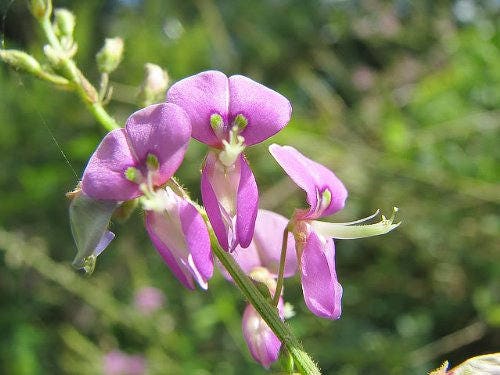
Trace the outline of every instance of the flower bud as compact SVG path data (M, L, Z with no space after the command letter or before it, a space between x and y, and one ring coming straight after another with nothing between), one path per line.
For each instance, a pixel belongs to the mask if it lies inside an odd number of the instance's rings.
M59 35L64 37L68 37L72 39L75 26L75 17L73 13L66 9L61 8L54 10L55 19L55 23L56 29Z
M168 86L169 80L168 73L159 66L148 62L145 66L145 77L140 89L139 96L139 100L141 101L141 105L147 106L161 100L165 97L165 92Z
M62 60L64 57L62 53L51 46L52 45L46 44L43 48L44 53L47 58L52 66L56 67L60 65Z
M281 342L269 327L252 305L247 305L242 320L242 329L245 340L253 358L263 366L267 368L278 359L281 346Z
M29 73L36 74L42 71L42 69L40 65L36 59L24 52L17 50L0 50L0 59L17 69L21 69Z
M123 39L118 37L114 38L107 38L104 45L101 49L96 55L96 59L99 70L102 73L110 73L116 69L120 63L123 55L124 45Z
M30 3L30 9L35 18L39 19L40 20L44 18L49 18L51 14L52 10L52 1L50 0L31 0Z

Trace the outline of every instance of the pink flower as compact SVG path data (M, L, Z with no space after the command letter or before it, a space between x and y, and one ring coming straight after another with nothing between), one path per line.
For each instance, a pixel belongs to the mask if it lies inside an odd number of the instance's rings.
M114 350L106 354L104 358L103 369L103 373L106 375L142 375L146 373L146 362L143 356L135 355L129 355L118 350Z
M265 269L273 279L277 279L281 253L283 233L288 223L287 219L281 215L267 210L259 209L256 222L254 236L252 241L248 248L244 249L238 246L232 254L231 254L244 272L249 275L256 270ZM290 232L288 236L287 249L284 272L284 277L292 277L297 271L297 261L295 249L295 241L293 236ZM228 272L221 265L220 269L224 277L228 280L232 280Z
M146 205L146 228L154 245L166 263L181 283L189 289L194 289L194 280L204 289L208 289L208 281L211 277L213 272L213 262L209 235L204 220L194 206L174 193L171 188L167 187L156 192L151 202L152 206Z
M190 121L185 112L178 106L168 103L153 105L140 110L131 115L127 121L125 128L114 130L107 134L91 157L83 174L82 185L83 192L92 198L97 199L121 201L129 200L140 196L144 194L140 184L147 183L149 178L153 187L161 186L171 178L181 163L188 145L191 129Z
M167 93L167 101L181 106L187 113L191 121L193 137L211 147L203 166L201 187L203 201L209 218L219 242L225 250L232 251L239 245L244 248L248 247L252 239L258 206L258 192L255 179L242 152L246 146L250 146L263 141L281 130L289 121L291 114L291 107L289 101L278 93L246 77L238 75L228 77L219 71L207 71L184 79L173 85Z
M266 368L269 368L271 364L279 358L281 343L278 338L259 314L252 305L248 304L245 309L242 320L242 330L245 341L253 358L256 361ZM281 298L278 306L278 310L281 318L284 319L284 306L283 301Z
M136 292L134 296L134 304L136 309L145 315L149 315L162 308L165 302L165 297L163 293L160 289L153 287L143 287Z
M190 120L183 108L171 103L153 105L138 111L129 117L125 129L115 130L107 134L90 159L83 175L82 188L83 192L93 199L101 200L120 201L132 199L140 196L142 206L146 211L146 227L154 245L174 274L187 288L194 289L194 279L205 289L213 270L210 241L207 229L201 216L193 205L173 192L170 187L162 187L168 182L182 162L190 138L191 130Z
M305 303L310 310L318 316L331 319L338 319L341 314L342 287L338 281L335 266L335 247L332 238L358 238L378 235L386 233L397 227L399 223L393 224L394 214L389 220L382 216L382 221L374 224L354 225L373 218L376 214L364 219L348 223L328 223L315 220L335 213L343 208L347 197L347 191L343 184L334 173L322 165L309 159L292 147L273 144L269 148L271 154L295 183L306 192L306 196L309 207L305 209L296 209L289 226L294 234Z

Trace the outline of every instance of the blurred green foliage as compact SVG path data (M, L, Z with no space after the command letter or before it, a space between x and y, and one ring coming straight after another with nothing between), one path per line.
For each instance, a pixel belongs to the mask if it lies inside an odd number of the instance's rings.
M295 110L290 126L266 144L254 147L247 153L262 193L261 206L289 216L294 208L303 205L303 194L295 189L266 151L268 143L290 144L333 169L351 191L347 206L335 219L341 222L366 215L379 207L388 212L393 204L399 205L403 225L388 236L356 241L337 241L337 268L344 290L342 319L334 322L318 319L305 309L297 278L286 283L285 296L298 312L289 322L326 374L380 374L425 373L447 359L454 365L472 356L497 350L500 346L499 146L500 104L500 4L495 0L419 1L270 0L266 1L92 0L84 1L55 1L76 13L77 62L94 82L99 77L93 60L105 37L122 36L127 50L122 64L111 78L116 91L109 109L121 123L136 109L135 96L147 61L166 67L173 81L209 68L245 74L288 96ZM88 280L70 268L74 250L69 228L65 193L75 186L88 158L104 133L73 94L61 91L2 66L0 72L0 250L0 372L7 374L89 374L102 372L103 354L115 349L146 356L150 374L253 374L265 371L251 360L241 335L240 323L244 302L238 292L217 274L207 293L183 291L150 245L139 213L125 223L112 223L118 238L100 258L94 275ZM2 0L0 16L5 48L23 48L42 60L42 36L23 1ZM133 295L141 286L157 286L168 298L165 308L146 318L133 307ZM199 194L199 167L206 147L193 141L178 176L195 196Z

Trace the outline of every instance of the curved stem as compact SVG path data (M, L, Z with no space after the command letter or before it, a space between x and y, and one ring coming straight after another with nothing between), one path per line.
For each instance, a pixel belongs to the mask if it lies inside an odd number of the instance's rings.
M48 17L45 17L40 20L40 24L50 44L56 51L61 52L61 67L64 74L69 81L73 84L76 91L81 99L96 119L105 129L109 131L120 128L120 127L116 122L107 112L104 108L95 89L80 71L73 60L64 55L64 51L55 33Z
M284 271L286 258L286 254L288 243L288 227L286 227L283 233L282 246L280 260L278 276L277 284L275 293L272 302L273 306L277 306L279 301L283 285L284 277Z
M295 363L302 374L313 375L321 375L320 370L308 354L304 350L298 339L294 336L288 325L281 320L275 307L270 305L249 278L244 273L231 255L230 255L221 248L212 230L209 230L213 252L226 269L233 279L236 284L247 299L257 311L293 357Z

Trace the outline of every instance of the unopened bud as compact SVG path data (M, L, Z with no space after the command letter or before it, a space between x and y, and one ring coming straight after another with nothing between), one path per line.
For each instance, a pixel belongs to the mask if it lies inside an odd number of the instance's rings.
M59 8L54 11L55 19L55 24L57 32L60 36L72 38L75 26L75 17L73 13L68 10L63 8Z
M110 73L116 69L120 63L123 55L124 45L123 39L118 37L114 38L106 38L104 45L101 49L96 55L96 59L99 70L102 73Z
M63 57L60 52L53 48L51 45L48 44L44 46L43 50L45 55L49 61L51 65L56 66L60 65L61 61Z
M141 105L147 106L157 102L163 99L167 88L169 83L169 78L168 73L159 66L148 62L145 66L145 77L140 89L139 96L139 100L141 101Z
M247 305L243 315L242 326L243 335L252 356L258 363L267 368L278 359L281 346L281 342L259 314L252 305Z
M40 20L44 18L49 18L51 14L52 10L52 1L50 0L31 0L30 3L30 9L35 18L39 19Z
M36 74L43 70L40 65L36 59L24 52L17 50L0 50L0 59L17 69L21 69L29 73Z

